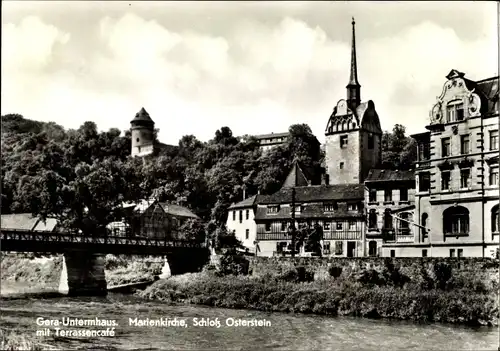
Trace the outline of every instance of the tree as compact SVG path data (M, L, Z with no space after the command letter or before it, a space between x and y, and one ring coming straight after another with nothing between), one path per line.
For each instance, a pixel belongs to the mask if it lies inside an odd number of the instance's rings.
M179 230L181 237L185 240L201 242L205 242L206 236L205 227L201 221L194 219L189 219L180 226Z
M417 147L414 139L405 135L405 127L399 124L396 124L393 129L392 133L384 132L382 138L382 166L385 168L392 169L407 170L412 168L417 156Z

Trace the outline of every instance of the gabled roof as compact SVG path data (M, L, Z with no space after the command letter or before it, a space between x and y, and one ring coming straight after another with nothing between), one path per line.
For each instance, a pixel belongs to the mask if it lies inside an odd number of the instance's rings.
M254 206L256 202L258 195L254 195L254 196L247 198L244 200L240 202L233 204L229 207L229 209L246 208L250 208Z
M307 186L311 180L307 177L301 168L297 160L295 160L289 173L283 184L283 187Z
M161 206L165 213L178 217L184 217L198 219L199 217L190 210L187 208L182 206L171 204L169 204L164 202L158 204Z
M255 135L254 137L259 140L264 139L273 138L286 137L287 137L291 134L288 132L285 132L281 133L273 133L269 134Z
M413 171L388 170L386 169L371 169L369 172L365 181L369 183L374 182L400 181L415 181L415 175Z
M364 196L364 184L338 184L336 185L322 185L306 186L291 188L284 187L274 194L265 197L257 203L262 204L275 204L292 203L292 189L295 189L295 200L297 203L308 202L337 200L362 200Z
M57 224L57 220L53 218L48 218L45 222L41 220L37 217L33 217L31 213L23 213L21 214L11 214L1 215L0 224L2 229L21 230L32 231L36 230L39 231L48 231L50 232L54 230Z

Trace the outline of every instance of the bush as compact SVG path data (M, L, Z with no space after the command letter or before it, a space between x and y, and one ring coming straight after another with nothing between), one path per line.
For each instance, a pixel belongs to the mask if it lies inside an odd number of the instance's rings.
M230 275L236 275L234 276L243 275L247 275L249 270L249 266L250 264L248 260L244 256L240 255L227 253L221 257L219 269L216 273L221 276Z
M382 273L382 277L388 284L393 285L399 287L403 287L406 283L410 282L410 278L401 272L399 267L396 267L391 259L387 258L384 262L384 268Z
M334 278L337 278L341 276L343 269L342 267L337 265L333 265L328 268L329 275Z
M303 266L299 266L290 269L278 276L278 280L289 282L297 283L302 282L310 282L314 280L314 273L306 270L307 269Z
M436 285L439 289L444 290L448 287L450 279L452 278L452 268L448 263L442 262L436 262L433 267L433 271L435 280L436 281Z

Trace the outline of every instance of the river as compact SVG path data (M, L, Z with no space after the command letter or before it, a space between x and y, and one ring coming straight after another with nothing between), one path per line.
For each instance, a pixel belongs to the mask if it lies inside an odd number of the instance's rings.
M242 310L233 310L195 306L171 306L152 301L144 301L132 296L110 294L106 297L73 298L65 297L43 298L33 296L15 299L2 299L0 320L2 328L16 330L27 335L35 335L37 329L44 330L43 326L37 326L36 319L41 316L46 320L60 319L64 317L91 319L97 318L114 320L118 323L115 336L63 338L54 338L54 327L50 327L52 336L42 337L44 343L63 349L80 349L135 350L202 349L223 350L262 349L305 350L309 349L354 350L496 350L498 343L496 328L473 328L436 324L428 325L408 322L276 313ZM144 327L129 325L129 317L142 319L168 317L186 320L188 327ZM227 318L268 320L272 326L254 327L232 327L224 325ZM218 318L221 323L221 328L198 326L194 326L194 318ZM61 329L75 329L68 326Z

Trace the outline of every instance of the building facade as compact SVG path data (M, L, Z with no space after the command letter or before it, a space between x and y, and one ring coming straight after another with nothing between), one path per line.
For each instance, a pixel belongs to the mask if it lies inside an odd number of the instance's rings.
M477 81L468 80L463 73L453 69L446 77L442 92L430 113L431 119L427 128L428 132L413 135L418 144L418 159L416 167L415 222L428 229L421 230L419 235L415 237L415 244L403 246L396 249L396 256L416 256L429 255L439 257L490 257L496 254L499 239L498 212L499 197L498 182L498 77Z
M240 202L230 206L228 210L228 216L226 225L228 230L233 232L238 240L240 240L244 247L248 249L251 252L255 252L255 246L257 227L255 220L255 212L257 200L259 195L255 195Z
M290 135L290 133L286 132L282 133L275 133L259 135L255 135L254 137L259 141L261 149L264 151L267 151L275 147L282 145L286 143Z

